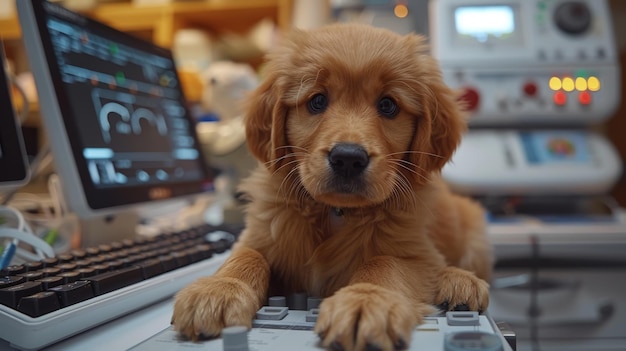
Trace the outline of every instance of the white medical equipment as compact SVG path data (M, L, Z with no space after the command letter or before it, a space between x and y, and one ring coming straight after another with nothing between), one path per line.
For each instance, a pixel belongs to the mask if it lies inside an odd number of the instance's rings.
M432 0L430 4L430 32L433 54L440 62L445 81L451 86L462 90L462 97L469 111L470 130L450 164L443 171L444 178L458 191L474 195L604 195L616 182L622 171L621 161L612 145L601 135L589 131L591 127L607 120L617 108L621 94L620 76L608 2L601 0Z

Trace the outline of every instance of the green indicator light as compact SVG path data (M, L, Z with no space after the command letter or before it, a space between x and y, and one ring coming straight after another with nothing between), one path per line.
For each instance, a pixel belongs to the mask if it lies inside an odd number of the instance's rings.
M577 77L583 77L585 78L589 76L590 75L588 71L586 70L582 70L582 69L574 72L574 76Z
M110 44L109 49L109 50L112 55L116 55L119 51L119 47L115 44Z
M122 72L117 72L115 75L116 80L118 85L122 85L124 84L126 79L124 73Z

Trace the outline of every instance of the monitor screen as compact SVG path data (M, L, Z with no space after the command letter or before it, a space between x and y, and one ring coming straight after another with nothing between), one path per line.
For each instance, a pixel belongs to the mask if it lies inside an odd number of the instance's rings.
M15 112L11 97L10 87L8 75L6 69L5 56L1 40L0 43L0 189L10 186L12 187L20 185L27 181L29 175L26 154L20 127L17 121Z
M458 41L474 45L477 43L485 44L506 45L521 45L523 42L519 8L515 6L505 5L473 5L471 6L459 6L454 9L454 21L455 31Z
M17 2L24 42L37 87L43 120L48 133L55 162L70 207L82 217L114 211L141 203L201 193L212 189L212 177L203 157L195 131L195 123L187 107L171 52L54 4L43 0Z

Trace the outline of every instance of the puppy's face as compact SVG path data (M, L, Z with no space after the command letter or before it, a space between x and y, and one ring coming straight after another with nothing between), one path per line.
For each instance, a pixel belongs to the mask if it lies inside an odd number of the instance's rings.
M442 82L437 65L427 53L422 38L414 35L403 37L386 30L357 25L336 25L309 32L296 32L271 56L267 68L267 78L253 96L246 118L246 128L250 150L273 171L295 181L288 184L300 184L316 200L335 207L356 207L379 203L394 197L400 201L414 191L414 187L426 181L430 172L440 170L458 144L464 125L451 92Z

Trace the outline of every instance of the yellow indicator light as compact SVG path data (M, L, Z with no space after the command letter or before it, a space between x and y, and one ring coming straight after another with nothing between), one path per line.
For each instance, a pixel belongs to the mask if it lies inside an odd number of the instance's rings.
M570 92L574 90L575 88L575 83L573 79L569 77L567 77L562 80L562 87L566 92Z
M587 79L587 86L590 91L599 91L601 87L600 81L597 77L593 76L592 76Z
M408 8L406 5L402 4L397 4L394 8L394 13L396 17L400 18L404 18L408 16Z
M575 81L575 86L576 90L582 92L582 91L586 91L588 87L586 78L581 77L577 77Z
M556 91L560 90L562 86L562 83L560 78L556 77L551 77L549 81L549 86L551 90Z

